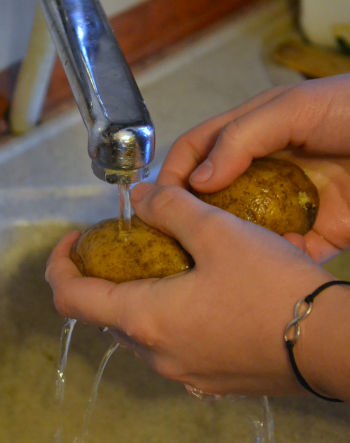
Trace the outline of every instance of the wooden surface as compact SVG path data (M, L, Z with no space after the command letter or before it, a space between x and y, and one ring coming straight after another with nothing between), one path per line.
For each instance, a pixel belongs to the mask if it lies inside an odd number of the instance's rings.
M252 3L260 3L264 0L147 0L113 17L110 21L122 49L132 68L144 61L170 46L216 22ZM52 75L52 77L44 107L44 117L72 103L72 94L62 67L58 59ZM17 75L19 68L19 64L15 64L0 74L0 100L10 104ZM0 111L0 121L6 119L7 106ZM6 125L0 123L0 132Z

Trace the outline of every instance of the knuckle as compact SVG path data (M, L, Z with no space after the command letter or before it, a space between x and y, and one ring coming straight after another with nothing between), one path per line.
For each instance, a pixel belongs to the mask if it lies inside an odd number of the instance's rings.
M195 164L199 164L205 157L205 153L201 150L199 145L192 140L190 135L188 133L184 133L186 134L181 135L175 142L173 146L174 150L180 148L190 154L190 156L194 162Z
M118 305L114 304L114 316L117 327L136 341L149 348L157 349L161 349L164 334L163 323L160 319L158 312L151 300L146 294L151 294L156 292L155 286L155 282L151 280L139 281L139 287L134 286L134 293L128 297L121 296L117 298Z
M125 326L125 330L127 335L138 342L142 343L149 347L156 347L156 338L155 340L156 335L154 331L152 326L146 321L139 319L137 323L127 324Z
M312 132L313 128L318 122L322 120L323 111L315 99L314 89L303 83L292 88L286 92L284 96L286 107L288 103L288 113L293 112L293 122L288 124L292 135L293 141L297 144L303 143L308 133ZM309 122L306 125L305 122Z
M241 118L237 118L227 124L226 125L222 130L220 136L222 143L223 146L231 146L233 141L241 134L243 130L242 120Z
M135 321L134 315L124 315L124 319L118 319L117 324L121 326L122 329L128 337L144 345L149 348L155 349L160 348L159 338L159 334L156 329L154 321L145 315L137 315L137 321Z
M244 122L244 116L235 119L226 124L221 130L216 144L210 156L212 157L213 162L218 161L221 155L221 162L222 160L222 155L228 156L229 159L237 150L241 145L242 141L247 133L247 128Z
M188 138L188 137L187 133L183 133L185 134L182 134L176 138L172 146L172 149L176 149L177 147L182 145L187 144Z
M182 191L181 188L174 186L161 186L157 191L150 203L150 209L153 214L158 214L170 207L174 201L175 201L179 198Z
M317 114L320 110L316 103L315 103L313 90L308 87L304 84L300 84L287 91L285 94L286 99L287 99L285 103L290 103L289 108L293 107L294 111L294 120L300 120L304 121L312 116L316 112Z

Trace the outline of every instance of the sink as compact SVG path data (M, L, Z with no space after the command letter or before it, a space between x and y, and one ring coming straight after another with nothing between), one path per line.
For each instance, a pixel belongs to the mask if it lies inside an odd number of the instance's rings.
M42 124L29 134L12 140L0 148L0 250L2 258L0 272L0 441L33 443L53 441L53 435L60 422L63 426L64 441L71 442L80 431L91 387L99 362L111 341L109 335L101 333L94 327L78 324L73 336L66 377L66 394L63 418L59 414L54 399L55 375L59 350L59 337L63 319L55 312L49 287L44 280L45 263L51 250L64 233L74 228L83 228L102 219L118 215L119 203L115 187L101 182L92 174L88 157L86 131L76 110L71 111ZM283 2L273 1L241 18L230 19L222 26L183 47L136 76L155 124L157 137L157 152L150 178L154 180L170 145L179 134L207 118L229 109L273 84L261 56L261 43L264 34L274 23L285 19L287 9ZM188 396L181 385L160 378L126 351L118 350L109 363L103 378L98 399L91 423L88 442L122 442L252 442L256 440L263 413L260 399L231 399L198 401ZM350 407L346 405L333 405L314 398L300 399L271 399L277 442L350 442ZM350 279L344 263L349 259L344 254L328 265L331 271L343 278Z
M67 368L64 413L61 420L54 395L60 332L63 322L54 309L49 288L43 278L45 263L49 253L56 241L68 230L82 225L62 220L49 220L32 223L21 223L1 231L1 237L7 239L1 250L5 272L0 284L0 337L0 350L2 358L0 369L0 441L33 443L54 441L53 436L58 426L63 425L63 441L72 442L75 436L79 436L93 381L99 362L112 340L108 334L101 333L97 328L79 324L74 332ZM189 397L182 386L158 377L141 362L123 350L118 350L109 363L103 378L98 399L90 425L89 442L188 442L241 441L254 441L254 427L250 417L262 418L262 410L258 400L224 401L197 401Z

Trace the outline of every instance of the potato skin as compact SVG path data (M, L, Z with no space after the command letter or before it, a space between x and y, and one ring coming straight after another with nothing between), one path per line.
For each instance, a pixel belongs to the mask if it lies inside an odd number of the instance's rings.
M221 208L245 220L253 222L279 234L283 235L289 232L294 232L303 235L311 229L316 218L319 204L319 198L317 189L300 167L290 161L268 157L255 159L247 170L232 184L223 190L209 194L202 194L194 192L202 201Z
M248 170L227 188L213 194L203 194L193 191L201 200L227 211L241 218L263 226L281 235L290 232L296 232L303 235L310 230L316 218L319 203L318 190L300 167L289 161L268 157L254 160ZM106 279L118 283L133 280L149 278L161 278L190 269L193 265L193 259L176 240L147 225L135 215L131 220L131 231L121 230L121 220L116 218L104 220L89 228L72 247L71 258L83 275Z
M71 253L71 258L83 275L106 279L118 283L133 280L148 278L161 278L190 269L193 264L192 258L183 249L176 240L147 225L134 215L131 220L131 231L122 230L119 218L104 220L87 229L73 246Z

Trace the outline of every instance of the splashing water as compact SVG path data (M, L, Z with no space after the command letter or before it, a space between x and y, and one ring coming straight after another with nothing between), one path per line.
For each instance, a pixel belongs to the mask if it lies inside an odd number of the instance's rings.
M89 426L93 412L96 402L99 388L104 371L111 357L118 348L120 343L112 343L102 358L97 372L95 378L90 395L88 402L88 407L84 419L81 435L80 441L77 436L74 440L74 443L78 443L79 442L84 443L88 435Z
M56 388L55 395L56 399L59 409L59 413L60 419L62 416L62 410L64 401L65 379L65 370L67 363L68 354L70 346L72 334L77 321L74 319L67 319L63 326L60 339L60 353L57 371L56 374ZM62 439L62 423L59 423L58 429L56 430L55 437L55 441L59 443Z
M62 329L60 344L60 355L56 378L56 399L58 403L60 413L60 417L62 417L62 411L64 400L65 376L65 371L72 334L77 321L73 319L67 319ZM97 398L99 386L106 366L110 358L119 346L119 343L113 343L108 349L102 359L96 375L88 402L88 408L84 420L82 432L81 442L84 442L88 434L88 428ZM120 229L123 231L129 231L131 228L131 213L130 184L119 184L118 188L120 204ZM62 440L62 418L55 433L55 442L60 443ZM109 328L105 327L102 332L107 332ZM77 436L73 442L79 442Z

